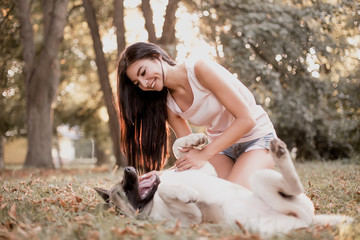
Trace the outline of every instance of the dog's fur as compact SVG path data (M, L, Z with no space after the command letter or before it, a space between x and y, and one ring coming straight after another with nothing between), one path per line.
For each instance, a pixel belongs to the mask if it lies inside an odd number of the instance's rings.
M139 184L138 177L134 168L130 167L125 168L123 180L114 186L110 191L98 188L94 188L108 204L113 204L127 214L148 217L155 220L179 220L183 226L205 222L216 223L222 223L233 225L237 222L248 230L255 231L263 235L279 233L286 233L294 229L307 227L315 223L329 223L335 224L344 219L340 216L329 215L315 216L313 202L303 194L303 187L296 172L285 143L278 139L273 139L270 151L280 171L266 169L256 171L250 179L251 190L217 177L214 168L208 163L201 169L178 172L174 170L164 172L160 177L155 175ZM186 137L178 139L173 146L173 150L176 157L182 156L177 147L198 147L206 143L206 136L202 134L192 134Z

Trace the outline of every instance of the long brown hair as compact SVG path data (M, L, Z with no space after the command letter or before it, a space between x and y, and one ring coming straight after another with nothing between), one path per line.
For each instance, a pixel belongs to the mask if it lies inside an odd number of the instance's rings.
M172 67L176 63L169 57L167 53L158 46L151 43L139 42L129 46L121 53L117 67L118 91L118 95L120 115L122 149L128 160L128 164L135 167L141 173L153 170L159 170L164 166L168 153L167 141L169 132L167 124L167 97L168 91L165 87L160 91L143 91L132 83L126 74L127 67L131 64L138 60L152 58L161 58Z

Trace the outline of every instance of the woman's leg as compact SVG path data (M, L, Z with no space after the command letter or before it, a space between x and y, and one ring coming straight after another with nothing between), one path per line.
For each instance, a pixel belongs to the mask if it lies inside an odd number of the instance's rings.
M218 154L211 158L209 162L213 165L216 171L219 178L221 178L226 179L229 174L231 171L234 165L234 162L228 157L224 154Z
M250 188L249 181L250 176L257 170L264 169L270 169L274 168L275 164L269 151L265 149L259 149L255 150L252 150L244 153L240 155L240 156L235 163L226 179L227 180L239 184L248 188Z

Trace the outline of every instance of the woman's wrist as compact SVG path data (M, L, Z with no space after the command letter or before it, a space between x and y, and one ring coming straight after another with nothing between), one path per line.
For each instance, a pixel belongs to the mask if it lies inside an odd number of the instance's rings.
M211 146L208 145L206 146L203 148L202 147L201 153L202 153L204 157L203 159L206 159L208 161L214 156L217 154Z

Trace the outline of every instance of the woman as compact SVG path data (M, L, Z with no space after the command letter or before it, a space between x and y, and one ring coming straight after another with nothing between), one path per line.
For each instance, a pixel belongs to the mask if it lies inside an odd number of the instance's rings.
M274 128L268 116L260 105L256 105L254 97L247 88L228 71L216 63L205 60L189 60L181 64L176 64L159 46L149 43L140 42L127 47L121 55L118 64L118 89L123 149L131 165L146 171L162 169L167 153L168 123L178 138L192 133L187 121L199 126L206 126L209 143L204 149L184 149L187 153L176 161L175 165L178 171L201 168L208 160L215 168L219 177L249 188L249 177L255 170L274 167L274 163L268 151L269 147L269 141L276 136Z

